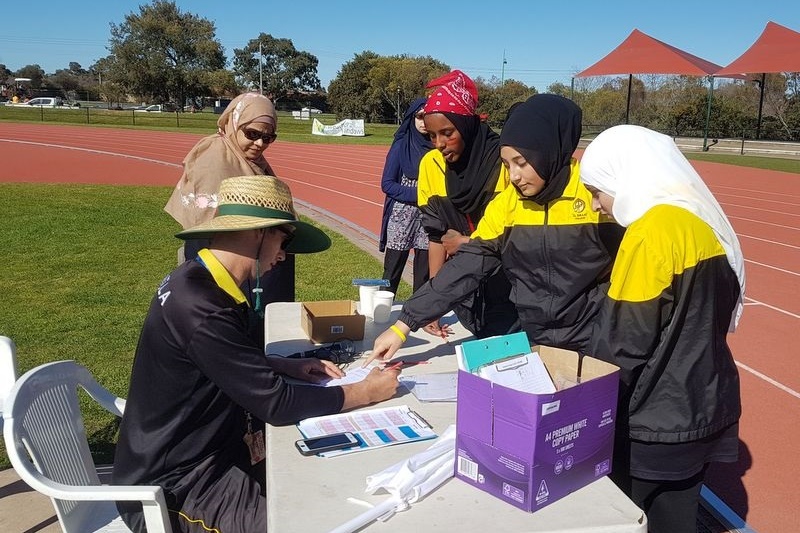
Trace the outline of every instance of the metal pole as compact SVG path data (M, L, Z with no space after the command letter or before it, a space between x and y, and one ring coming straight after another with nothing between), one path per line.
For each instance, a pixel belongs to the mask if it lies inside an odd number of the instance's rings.
M501 70L501 81L500 85L503 86L504 84L504 72L505 66L507 63L505 53L505 48L503 51L503 58Z
M626 107L625 124L629 124L630 105L631 99L632 78L632 74L629 74L628 87L627 100Z
M262 44L263 43L259 42L259 88L260 94L264 95L263 94L263 78L262 69L263 59Z
M760 135L762 119L763 102L764 98L765 86L765 73L762 73L760 84L760 94L758 114L756 136L756 140L760 139Z
M710 117L711 112L713 95L714 83L714 75L709 76L709 87L707 107L702 151L708 151L708 136Z

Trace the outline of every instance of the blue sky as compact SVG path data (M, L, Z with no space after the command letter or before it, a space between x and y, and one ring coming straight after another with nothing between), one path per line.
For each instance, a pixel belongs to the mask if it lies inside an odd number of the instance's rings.
M619 44L634 29L724 67L746 50L757 38L769 20L800 32L800 2L785 0L728 0L721 2L697 0L674 0L663 2L616 0L585 0L559 1L519 0L442 2L410 0L387 2L380 0L326 0L244 2L238 1L177 0L180 9L214 21L220 41L230 62L234 48L240 48L261 32L292 40L297 49L309 52L319 59L318 75L325 88L344 64L365 49L384 55L430 55L474 77L515 79L543 91L554 81L568 85L573 74L593 64ZM108 53L109 23L121 23L127 14L138 11L144 1L114 0L105 2L65 3L61 0L38 0L34 2L5 2L0 12L0 62L13 71L29 64L38 64L48 73L67 67L70 61L76 61L86 68Z

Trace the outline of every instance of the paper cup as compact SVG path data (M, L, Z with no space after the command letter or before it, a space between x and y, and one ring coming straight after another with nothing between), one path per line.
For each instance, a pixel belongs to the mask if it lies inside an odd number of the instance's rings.
M359 307L361 314L369 318L373 318L373 295L381 288L378 286L371 286L361 285L359 288Z
M380 290L376 292L372 295L373 311L373 321L376 323L385 323L389 321L391 314L393 302L394 294L393 292Z

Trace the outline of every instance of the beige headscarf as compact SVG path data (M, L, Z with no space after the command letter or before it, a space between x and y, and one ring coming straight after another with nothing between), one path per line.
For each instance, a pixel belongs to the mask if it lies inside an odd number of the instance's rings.
M236 176L274 174L269 164L263 155L254 161L248 160L239 147L236 136L239 129L252 122L265 122L273 125L277 131L277 118L274 106L269 98L257 93L249 92L238 96L230 102L217 121L218 133L202 139L192 148L183 161L184 171L164 209L168 213L185 229L207 221L213 217L218 201L219 184L223 179Z

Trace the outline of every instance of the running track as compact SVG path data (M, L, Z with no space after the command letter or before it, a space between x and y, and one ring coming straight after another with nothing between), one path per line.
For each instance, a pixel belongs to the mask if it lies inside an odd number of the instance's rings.
M741 375L744 411L741 423L741 450L739 463L713 469L708 486L758 533L785 533L798 523L795 513L800 506L798 444L800 434L800 359L794 352L800 326L800 180L800 175L710 163L696 162L696 166L723 207L740 238L746 260L747 277L746 308L739 330L729 338ZM96 128L0 123L0 181L53 183L66 182L98 184L173 186L180 175L180 161L200 136L190 134ZM274 169L291 187L295 198L327 211L363 229L365 236L378 233L383 199L379 183L386 147L304 144L277 141L266 152ZM13 221L6 221L6 228L12 228Z

